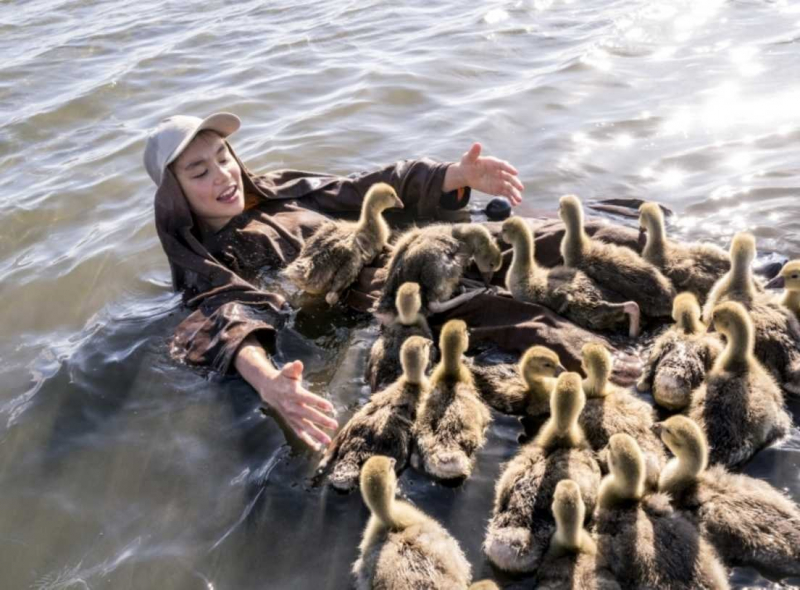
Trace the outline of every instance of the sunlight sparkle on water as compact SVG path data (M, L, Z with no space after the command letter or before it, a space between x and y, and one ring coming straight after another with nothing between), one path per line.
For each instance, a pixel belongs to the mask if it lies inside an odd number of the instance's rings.
M628 147L633 144L633 139L630 135L626 134L621 134L616 137L615 140L616 145L620 147Z
M483 20L488 24L496 24L504 21L509 18L509 13L502 9L498 8L490 11L485 15Z
M684 172L676 168L672 168L665 171L661 176L659 180L659 183L669 188L673 188L681 185L686 175Z

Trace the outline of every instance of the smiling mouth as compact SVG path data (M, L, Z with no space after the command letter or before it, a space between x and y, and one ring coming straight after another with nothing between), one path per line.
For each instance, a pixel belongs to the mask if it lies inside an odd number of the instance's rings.
M217 201L222 203L227 204L231 203L235 201L238 193L238 188L235 184L224 191L221 195L217 197Z

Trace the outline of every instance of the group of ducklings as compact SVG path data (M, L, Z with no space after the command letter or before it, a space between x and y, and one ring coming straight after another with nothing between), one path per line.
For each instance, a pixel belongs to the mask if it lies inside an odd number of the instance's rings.
M666 240L662 208L651 202L640 207L640 226L647 239L641 256L633 250L590 238L584 231L582 205L577 197L565 196L558 212L566 227L560 249L565 265L543 269L535 263L533 234L524 219L510 218L503 223L502 236L514 249L505 284L514 298L543 305L590 330L615 330L624 325L632 338L640 333L641 323L671 317L675 323L656 339L637 390L652 390L656 403L676 415L657 423L651 405L610 382L613 358L601 343L586 343L582 350L584 377L565 371L556 352L538 345L528 349L516 365L478 366L464 358L470 342L465 322L452 319L441 328L438 357L426 315L458 304L473 293L453 297L466 267L473 258L486 279L501 267L502 255L488 231L480 225L432 226L405 232L392 248L384 290L374 310L386 324L372 349L366 376L375 394L338 433L320 462L320 470L339 491L359 487L371 514L353 571L359 588L468 588L472 569L454 538L435 520L395 497L397 475L408 463L440 480L462 480L470 476L491 419L490 407L505 413L546 418L538 433L507 463L496 485L494 505L483 547L488 560L504 571L535 574L536 588L728 588L727 566L746 563L778 576L800 575L800 507L765 482L727 471L742 465L758 451L788 433L793 421L784 408L783 390L800 394L800 261L791 261L780 271L786 286L782 299L768 293L751 272L756 243L750 234L736 234L729 254L711 245L683 245ZM374 237L385 248L389 236L380 212L400 201L387 184L371 188L358 224L331 222L328 231L356 245L360 262L297 263L290 277L323 265L328 273L355 277L378 246L363 245ZM313 289L335 303L344 283L319 281ZM330 240L312 238L306 245L323 244L328 257L338 250ZM487 580L471 587L496 587ZM315 259L313 248L300 255Z

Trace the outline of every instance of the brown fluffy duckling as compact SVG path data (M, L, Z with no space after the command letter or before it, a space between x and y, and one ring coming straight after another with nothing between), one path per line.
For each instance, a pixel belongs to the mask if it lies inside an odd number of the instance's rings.
M539 567L556 527L550 508L556 484L563 479L570 478L578 485L591 514L602 472L577 420L585 404L580 374L563 372L559 377L551 399L551 416L533 440L522 447L518 453L506 466L496 485L493 513L488 525L483 550L493 564L503 570L514 572L533 572Z
M704 308L704 320L708 323L715 305L727 301L735 301L740 303L749 311L755 330L755 356L775 377L780 385L793 393L800 394L800 324L795 316L772 296L764 292L761 286L753 280L752 263L756 254L755 238L750 233L739 233L734 236L731 246L732 267L730 272L717 281L709 295Z
M783 394L774 379L753 355L753 325L745 308L737 302L730 301L714 307L712 318L715 327L727 340L726 347L706 376L705 382L693 392L688 415L704 430L710 445L710 463L735 467L750 459L757 451L785 435L791 427L792 419L784 408Z
M595 514L595 531L600 556L604 559L623 588L669 588L674 590L729 589L727 573L712 545L702 537L695 526L685 517L671 507L667 494L645 495L645 459L635 439L626 434L617 434L611 437L609 444L609 474L603 479L598 494L598 505Z
M469 344L466 324L460 320L450 320L442 328L440 338L441 359L431 376L431 389L422 400L415 427L416 444L412 462L415 467L443 480L463 479L469 476L474 466L477 450L482 447L486 439L485 432L491 420L491 414L476 388L470 371L463 361L463 355Z
M404 208L403 203L389 184L378 183L371 186L363 201L360 218L357 222L329 221L323 223L305 243L298 257L285 269L284 274L299 288L308 293L318 295L324 294L329 305L333 305L339 300L341 293L355 281L364 266L372 262L382 251L387 244L391 232L381 213L390 208Z
M630 338L639 335L640 314L638 303L626 300L617 293L600 286L581 270L565 266L550 268L538 267L534 257L535 244L529 225L520 217L511 217L502 224L502 238L513 246L512 261L506 276L506 286L515 299L545 306L581 326L593 330L614 330L624 326L628 326Z
M556 382L556 377L566 370L555 352L543 346L533 346L524 353L518 364L497 364L485 366L474 365L470 366L476 385L484 400L493 408L506 414L517 415L525 415L534 417L548 415L550 411L550 397Z
M671 280L677 291L690 291L702 303L717 280L730 270L730 259L727 253L719 247L709 244L681 244L667 239L663 211L657 203L650 202L640 205L640 231L646 234L646 243L642 252L642 258L654 265Z
M362 590L384 589L403 590L417 590L423 588L442 588L465 589L471 581L471 567L457 541L436 521L409 503L395 499L397 483L393 458L374 456L365 463L360 476L360 485L362 496L371 513L360 546L360 555L353 567L357 589Z
M685 510L699 527L702 534L712 542L724 560L732 564L744 564L762 568L780 576L800 576L800 508L783 494L765 482L745 475L730 473L720 464L707 469L709 451L707 442L701 428L688 417L674 416L655 426L662 439L675 456L660 475L659 491L670 494L676 507Z
M583 525L586 519L586 507L581 496L580 487L572 480L564 479L557 484L553 497L552 510L556 525L556 529L551 539L548 551L539 569L535 586L539 590L579 590L583 589L606 590L620 590L620 586L607 566L597 555L597 545Z
M386 280L379 300L376 305L376 315L385 323L394 313L394 300L397 290L404 282L415 282L420 284L423 316L452 309L480 292L476 290L452 298L466 269L473 258L487 283L502 264L502 253L486 228L477 224L438 224L408 230L400 236L394 248L392 256L388 264Z
M373 392L379 390L395 380L403 372L400 363L400 348L407 338L414 335L426 338L433 342L433 336L427 321L420 312L421 304L419 284L413 283L404 283L397 292L396 301L397 316L388 326L384 327L381 334L372 346L369 359L367 365L365 377ZM435 362L435 348L431 347L431 361Z
M637 253L628 248L591 239L584 231L584 221L581 201L575 195L567 195L560 198L559 216L565 225L565 233L561 243L561 253L566 266L582 270L601 286L616 291L623 297L637 303L643 315L653 318L661 318L670 316L675 290L670 281L654 266L640 257Z
M592 448L597 451L604 451L612 434L625 433L636 439L644 453L646 461L646 480L649 487L655 488L658 481L658 475L666 462L666 452L661 442L652 430L654 421L652 407L646 402L635 397L623 389L609 382L612 366L612 356L602 343L586 343L582 349L582 366L587 375L583 383L583 389L587 399L586 406L580 416L579 422ZM599 456L604 459L605 451Z
M676 323L659 336L654 343L637 386L638 391L646 391L651 389L656 403L669 410L680 411L689 405L692 391L700 385L716 359L723 349L723 344L717 334L707 332L707 326L702 323L700 306L694 294L687 292L678 294L674 301L672 317Z
M399 379L384 390L375 394L348 422L337 434L323 456L318 469L318 477L330 471L328 479L331 485L341 491L349 491L356 486L362 465L373 455L385 455L393 458L398 471L403 469L408 461L412 445L413 425L416 418L418 404L431 388L425 373L428 363L431 341L419 336L411 336L403 343L400 354L403 372Z
M791 260L782 269L780 274L784 280L785 289L781 301L782 305L791 311L799 321L800 319L800 260Z

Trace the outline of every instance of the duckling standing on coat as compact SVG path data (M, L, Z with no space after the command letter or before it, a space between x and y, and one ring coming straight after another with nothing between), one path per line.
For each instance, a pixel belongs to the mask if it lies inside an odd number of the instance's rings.
M355 281L364 266L372 262L386 246L390 233L389 227L381 214L388 208L404 208L403 204L392 187L384 182L372 185L364 198L359 222L331 221L324 222L305 243L298 257L285 269L284 273L297 287L310 294L325 294L326 303L333 305L339 300L341 293Z
M443 480L467 478L474 467L476 451L486 442L485 432L491 420L491 413L479 396L470 372L463 362L462 356L468 347L467 325L462 320L451 320L443 326L440 336L441 360L432 374L430 391L422 400L415 427L416 445L412 460L413 466Z
M784 408L783 394L773 378L753 355L753 325L744 307L737 302L729 301L714 308L712 317L715 328L728 340L725 349L715 362L704 383L693 392L689 415L704 431L710 444L710 463L734 467L748 460L760 449L788 433L793 421Z
M667 239L662 208L657 203L649 202L640 206L640 231L646 234L646 243L641 256L660 270L673 284L678 291L690 291L702 303L717 280L730 270L730 259L727 253L715 245L707 244L680 244Z
M600 468L578 422L578 418L585 404L580 375L576 373L563 373L559 377L551 399L551 416L533 440L522 447L518 453L506 466L496 485L493 515L488 525L484 551L492 563L503 570L514 572L530 572L538 569L556 526L550 508L556 484L564 478L572 479L578 486L590 513L594 507L601 474Z
M684 510L699 526L702 534L711 541L724 559L731 564L741 564L759 567L781 576L800 576L800 508L783 494L765 482L744 475L731 473L719 465L707 469L709 448L701 428L688 417L674 416L655 426L662 439L675 456L663 471L659 483L659 491L670 494L676 507Z
M787 263L783 268L780 273L784 280L785 288L783 296L781 300L782 305L791 311L798 320L800 320L800 260L794 260Z
M372 346L365 377L373 392L379 390L395 380L403 372L400 363L400 350L402 345L409 336L415 335L424 337L433 342L433 336L426 319L420 313L421 302L418 283L404 283L397 292L396 300L397 316L395 320L383 329L381 334ZM431 361L435 362L435 349L431 347Z
M700 385L716 359L723 350L723 345L716 333L709 333L700 318L701 311L697 298L690 292L679 293L674 301L672 317L676 323L657 338L650 352L649 357L637 386L638 391L646 391L651 389L656 403L669 410L680 411L689 405L692 391Z
M479 289L473 290L451 299L470 261L474 259L487 285L492 275L502 266L502 253L485 227L476 224L438 225L410 229L399 237L388 265L386 280L380 298L375 307L376 316L385 323L393 315L395 294L404 282L415 282L420 285L422 305L421 314L426 315L449 310L480 293Z
M411 336L403 344L401 350L402 376L383 391L373 395L368 403L359 410L337 434L321 460L318 470L318 478L330 470L329 480L332 486L342 491L349 491L356 486L362 465L373 455L385 455L393 458L398 471L405 467L411 451L413 425L416 418L418 405L422 397L429 391L430 385L425 375L429 357L430 341L419 336Z
M584 528L586 510L579 487L573 480L564 479L557 484L553 497L552 510L556 524L556 529L551 539L549 549L538 571L535 589L540 590L620 590L620 586L604 562L597 555L596 543Z
M616 291L623 297L637 303L643 315L653 318L661 318L670 316L675 290L671 283L655 266L644 260L635 252L628 248L593 240L585 233L583 225L583 212L580 200L575 195L567 195L560 198L559 215L565 225L565 233L561 243L561 253L566 266L576 268L583 271L602 287Z
M556 377L565 371L556 353L544 346L533 346L524 353L518 364L497 364L485 366L474 365L470 366L476 385L483 398L491 407L505 414L530 416L535 417L547 415L550 411L550 397L556 382Z
M360 546L360 555L353 567L357 589L362 590L384 589L399 590L410 590L444 588L465 589L471 581L471 568L458 543L439 523L412 505L395 499L397 483L393 459L381 456L374 456L365 463L360 476L360 485L362 496L371 513Z
M627 434L616 434L610 438L608 460L610 472L602 481L598 495L598 505L595 515L595 530L600 558L604 559L623 588L668 588L672 590L729 589L726 571L712 545L704 539L690 521L670 506L669 496L661 493L645 496L645 468L643 455L636 441Z
M583 383L583 389L587 399L586 406L580 416L579 422L592 448L597 451L603 451L607 446L611 436L618 433L625 433L633 437L644 452L646 463L646 480L648 487L656 488L658 480L658 476L666 461L666 452L661 442L652 430L653 422L653 410L650 405L609 382L612 366L612 356L602 343L588 343L582 347L582 366L587 375ZM604 452L599 456L604 459Z
M528 224L520 217L511 217L502 224L502 238L513 246L512 261L506 276L506 286L515 299L542 305L569 319L580 326L593 330L613 330L627 324L630 338L638 337L640 320L639 305L633 301L626 301L618 293L601 287L582 271L575 268L560 266L548 269L539 267L534 258L535 243Z
M739 233L734 236L731 246L732 267L730 272L717 281L708 297L704 310L704 320L708 323L715 305L727 301L735 301L740 303L749 311L755 330L755 356L782 386L793 393L800 394L800 323L788 309L777 302L773 296L765 292L753 279L752 265L756 252L755 238L749 233Z

